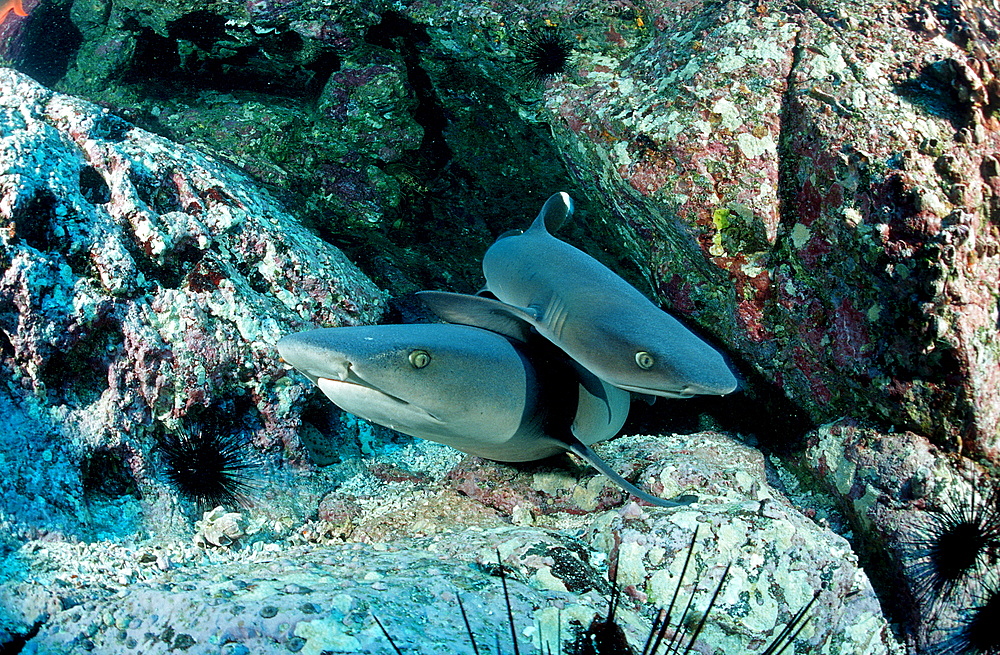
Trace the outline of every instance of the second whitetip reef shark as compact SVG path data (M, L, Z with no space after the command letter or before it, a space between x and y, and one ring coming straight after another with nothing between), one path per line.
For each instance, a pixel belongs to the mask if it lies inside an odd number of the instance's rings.
M631 494L656 505L674 507L696 501L694 495L665 500L644 492L625 480L593 452L588 445L613 437L625 422L632 393L680 398L731 393L739 384L721 354L592 257L549 234L573 214L572 199L563 192L550 197L531 227L522 234L501 236L488 250L482 262L488 290L497 298L431 291L419 294L431 309L450 324L409 324L315 329L283 337L277 345L281 358L307 376L339 407L363 418L410 435L443 443L467 453L506 462L532 461L570 450Z
M534 329L599 378L625 390L648 395L684 398L696 395L726 395L739 386L723 355L646 298L643 294L591 256L551 235L550 230L555 230L573 214L572 198L562 192L551 195L528 230L520 234L501 236L487 251L482 262L488 290L498 299L443 292L420 292L421 298L444 320L508 332L519 322Z

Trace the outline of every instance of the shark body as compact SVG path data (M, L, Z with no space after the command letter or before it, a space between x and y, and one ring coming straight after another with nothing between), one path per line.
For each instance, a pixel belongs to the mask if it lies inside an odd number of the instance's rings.
M550 234L572 215L573 203L566 193L556 193L548 199L530 228L523 233L501 236L487 251L482 262L487 288L497 299L444 292L420 292L421 298L444 320L524 335L530 326L594 375L621 389L641 394L681 398L697 395L724 395L736 390L738 383L723 355L653 303L619 276L589 255Z
M352 414L412 436L436 441L473 455L504 462L532 461L568 451L578 455L628 492L651 503L669 507L688 504L696 499L690 496L667 501L640 490L619 475L590 449L589 445L616 435L626 419L631 395L596 378L538 337L528 343L476 327L448 324L408 324L315 329L286 336L276 344L282 359L308 377L331 401Z

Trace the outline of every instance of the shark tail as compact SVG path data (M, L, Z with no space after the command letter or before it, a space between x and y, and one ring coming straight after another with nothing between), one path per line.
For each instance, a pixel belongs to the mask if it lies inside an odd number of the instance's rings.
M628 493L642 500L661 507L678 507L685 506L697 501L697 496L689 495L678 496L673 499L663 499L643 491L625 479L603 460L589 447L578 441L574 441L567 446L569 451L582 458L598 471L603 474Z

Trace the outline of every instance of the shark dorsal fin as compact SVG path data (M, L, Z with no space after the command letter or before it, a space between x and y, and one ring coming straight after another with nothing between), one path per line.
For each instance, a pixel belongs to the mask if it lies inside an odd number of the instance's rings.
M556 192L544 204L530 229L540 229L553 234L573 215L574 205L570 196L564 192Z
M438 317L448 322L482 328L522 342L527 342L535 318L529 310L512 305L487 297L439 291L421 291L416 294Z

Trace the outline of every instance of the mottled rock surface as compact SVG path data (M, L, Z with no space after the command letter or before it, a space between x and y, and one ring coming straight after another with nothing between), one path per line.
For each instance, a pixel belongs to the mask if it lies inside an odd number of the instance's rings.
M521 114L551 126L560 153L594 185L587 192L612 212L599 218L624 242L662 300L726 342L820 421L848 413L911 428L945 444L995 457L1000 414L996 287L1000 277L1000 238L993 206L996 150L995 79L990 62L997 15L967 2L944 5L872 1L843 7L834 2L790 8L780 3L724 3L693 12L687 2L658 2L639 10L603 10L585 3L562 3L546 17L575 37L576 53L566 74L554 77ZM485 35L501 35L509 12L530 21L527 8L481 7L471 24L464 4L444 4L434 9L414 4L407 16L428 27L434 57L465 57L492 79L504 79L505 42L483 43Z
M144 499L149 510L164 489L156 453L166 435L212 432L235 434L272 463L305 458L298 436L303 403L312 386L300 378L289 379L272 345L285 333L318 325L341 325L375 321L382 310L382 294L341 252L304 230L268 195L227 165L139 129L93 104L51 92L11 69L0 69L0 364L5 410L0 419L0 435L12 464L23 461L23 486L3 476L4 510L19 531L67 529L66 518L35 522L31 507L48 503L53 512L87 524L86 493L116 486ZM61 471L65 465L76 472L53 477L44 470ZM28 428L41 433L27 440ZM36 476L51 482L36 486Z
M1000 236L997 226L998 79L994 73L997 9L968 2L756 3L693 4L684 0L659 0L642 6L567 0L543 8L516 2L378 3L265 2L161 3L133 0L108 6L80 4L61 18L81 39L58 84L74 93L94 97L147 126L218 153L300 200L310 218L362 253L366 242L381 244L368 266L397 291L428 282L469 291L479 282L467 251L480 251L494 235L523 224L541 199L563 184L592 203L580 217L597 230L600 256L646 280L657 298L719 339L820 423L846 414L912 430L950 448L959 447L996 459L1000 440L1000 344L997 337ZM566 70L539 81L524 72L524 41L545 24L559 26L573 48ZM186 90L171 97L154 91L164 86Z
M872 562L875 581L893 601L886 604L892 618L909 626L914 643L932 652L955 634L956 626L964 625L970 608L979 607L980 584L991 579L987 563L997 564L990 554L972 575L958 580L958 593L945 597L939 593L929 594L928 542L939 529L941 517L951 514L971 523L993 502L987 471L972 461L940 450L924 438L912 433L884 433L861 427L847 420L822 426L808 436L804 457L809 467L817 472L830 493L837 497L862 537L859 544ZM945 545L943 551L948 559L958 556Z
M497 633L504 652L511 652L496 558L500 557L511 585L515 623L523 647L546 645L556 653L555 636L562 635L564 653L577 633L608 606L608 561L617 551L619 584L624 590L618 621L635 647L645 639L656 606L668 603L696 528L693 562L682 583L682 599L693 593L695 611L703 611L724 567L731 563L729 575L696 648L701 653L758 653L817 591L812 620L798 636L798 649L840 655L899 653L872 590L846 540L808 520L766 481L764 459L754 450L713 432L699 435L625 438L619 458L631 458L634 449L660 445L656 465L707 491L699 505L673 510L627 503L610 510L585 513L553 512L537 517L538 525L510 526L509 519L451 491L443 473L404 483L390 494L350 501L365 511L351 515L327 514L326 528L305 525L286 540L239 541L224 549L152 541L121 545L31 541L6 564L12 582L0 589L9 613L15 606L28 626L59 605L28 644L26 653L156 653L195 648L197 652L374 652L392 652L373 619L377 616L400 646L421 653L472 652L455 601L461 595L479 644L491 643ZM719 454L728 455L733 466L719 469ZM603 449L612 457L614 441Z
M848 414L905 426L948 446L958 444L996 459L1000 442L1000 348L996 289L1000 280L1000 237L994 205L995 155L1000 143L994 111L993 37L969 32L997 22L998 15L967 2L944 5L871 1L858 4L812 3L793 9L780 3L723 3L701 11L683 11L688 2L661 2L649 7L641 34L606 60L586 41L572 74L552 82L539 115L553 127L561 151L580 169L589 171L606 205L614 210L615 228L647 272L658 296L720 337L819 420Z
M299 377L284 375L269 346L279 334L308 325L369 322L382 313L379 292L341 253L305 230L251 180L266 185L326 240L342 245L364 270L397 296L425 286L472 292L479 285L478 256L496 234L526 225L550 192L567 189L578 201L576 220L559 235L593 253L730 350L746 378L745 396L726 399L731 430L748 435L763 426L795 445L806 431L788 417L801 409L814 423L852 417L810 435L800 474L803 488L839 499L869 562L889 562L902 586L879 585L919 652L963 619L954 606L934 618L905 596L912 581L901 527L966 494L977 465L955 454L1000 462L1000 218L996 6L967 1L653 2L416 2L279 0L26 2L31 15L0 26L0 56L58 91L93 99L109 111L47 90L7 70L0 74L0 368L1 466L18 474L0 477L0 546L14 551L26 540L182 534L196 515L166 486L159 448L165 435L221 430L239 434L264 461L239 550L278 539L391 541L397 532L416 537L513 523L590 534L582 523L622 501L621 493L582 467L511 467L465 459L398 440L330 410ZM696 489L707 500L702 520L718 542L729 519L748 526L747 539L731 542L745 561L764 556L763 580L803 570L797 517L784 532L747 514L745 503L762 503L764 459L714 438L668 443L638 439L601 447L619 470L663 496ZM540 80L525 69L524 42L556 25L572 48L566 69ZM815 631L808 637L831 653L883 638L860 605L842 643ZM794 591L762 597L752 624L764 635L792 610ZM657 547L673 553L682 547L670 525L643 518ZM651 595L659 564L641 564L630 594ZM726 600L723 630L758 646L761 639L728 624L743 608ZM629 544L631 508L606 529ZM412 303L396 298L391 317L412 316ZM790 546L775 558L761 542L775 538ZM823 596L823 611L837 613L833 591ZM848 575L821 557L815 568ZM52 599L41 593L29 606L52 607ZM768 401L773 388L791 403Z

